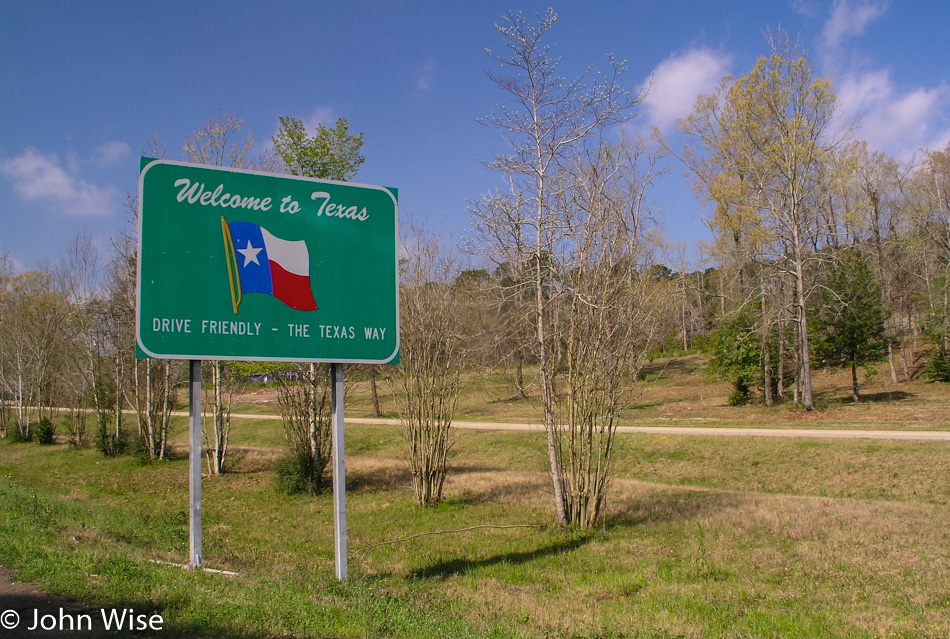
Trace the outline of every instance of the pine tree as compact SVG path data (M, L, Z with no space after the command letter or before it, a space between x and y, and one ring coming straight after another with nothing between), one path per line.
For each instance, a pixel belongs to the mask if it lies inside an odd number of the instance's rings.
M814 320L814 348L817 357L827 363L850 367L852 372L853 400L859 402L857 367L882 360L886 352L885 325L887 314L882 301L881 286L876 280L871 270L863 261L857 249L850 248L842 251L835 260L827 283L820 293Z

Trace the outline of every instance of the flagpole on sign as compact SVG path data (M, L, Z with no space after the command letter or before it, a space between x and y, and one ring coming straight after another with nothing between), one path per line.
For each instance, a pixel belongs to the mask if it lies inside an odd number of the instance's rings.
M199 568L202 562L201 491L201 465L202 461L201 436L201 360L189 360L189 434L190 444L189 457L190 479L189 483L190 491L190 506L189 510L190 530L189 538L190 546L189 568Z
M240 278L237 271L237 266L235 262L233 241L225 218L222 215L221 219L228 273L231 292L232 306L234 314L237 314L240 301L240 280L235 287L235 278ZM232 263L234 268L232 271Z
M338 363L331 363L331 404L332 426L332 467L334 518L334 539L336 578L344 582L347 578L347 552L345 490L343 398L344 394L343 365Z

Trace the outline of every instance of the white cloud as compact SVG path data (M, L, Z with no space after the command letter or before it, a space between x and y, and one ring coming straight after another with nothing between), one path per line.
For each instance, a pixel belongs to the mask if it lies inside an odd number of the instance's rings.
M131 151L130 147L126 142L118 141L109 141L99 146L93 151L91 159L94 164L101 166L107 166L115 163L126 155Z
M887 69L883 69L858 75L853 74L846 76L836 84L837 102L837 108L839 116L845 119L854 119L860 114L887 100L893 92L890 75Z
M422 91L426 91L431 88L435 69L435 64L433 61L429 61L424 65L415 71L416 79L416 87Z
M316 107L312 113L308 117L303 119L305 129L309 134L316 130L319 124L329 128L335 123L336 118L331 107Z
M866 26L883 15L889 7L889 0L834 0L831 17L825 25L822 34L823 43L830 48L838 47L848 37L860 35L864 30Z
M890 0L834 0L830 16L821 33L822 57L826 75L831 78L837 98L836 113L842 123L857 123L855 137L866 140L871 147L884 152L900 160L907 160L922 148L927 149L941 148L947 143L946 110L950 100L950 89L944 84L931 88L897 87L888 68L868 69L858 49L849 45L848 40L863 35L868 25L884 16L890 6Z
M823 7L817 0L792 0L790 6L794 12L795 12L806 17L813 18L817 16Z
M27 148L22 154L10 160L0 162L0 174L12 181L14 192L21 198L27 201L44 201L61 208L68 215L83 216L106 215L112 213L117 196L116 190L112 187L102 188L78 178L62 167L56 155L44 155L34 148Z
M645 85L649 92L643 101L643 105L648 124L658 127L661 131L668 131L678 119L685 117L692 112L697 95L711 93L719 84L722 78L726 74L731 61L730 56L705 49L694 49L677 54L662 61L653 73L652 84Z
M941 148L946 142L945 132L936 133L934 129L944 117L943 108L950 97L950 90L945 86L930 89L920 88L904 93L897 91L887 70L879 70L871 72L849 75L837 83L838 115L846 121L858 120L857 137L864 139L873 147L904 161L921 148Z

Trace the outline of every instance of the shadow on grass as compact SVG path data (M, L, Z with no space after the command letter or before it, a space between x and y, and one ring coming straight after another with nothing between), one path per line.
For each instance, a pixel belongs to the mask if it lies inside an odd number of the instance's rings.
M916 397L916 393L911 393L904 391L896 390L898 391L887 391L875 393L860 394L860 402L894 402L910 400Z
M533 501L539 493L545 489L546 483L533 478L519 479L512 478L503 482L495 482L487 483L483 488L467 487L462 489L460 493L452 497L452 502L467 505L475 505L516 501Z
M367 470L348 470L346 477L346 487L348 493L402 490L412 486L412 478L407 466L399 465L374 468Z
M534 550L501 554L481 560L457 559L441 562L416 570L409 574L409 578L443 578L463 574L476 569L498 565L518 565L547 557L568 553L581 548L591 539L591 535L585 535L572 539L553 543Z
M477 465L461 465L449 464L448 469L448 474L450 475L474 473L482 473L503 472L507 470L506 468L499 466Z
M747 495L735 493L688 490L675 490L668 492L653 492L612 504L608 517L609 524L624 527L630 527L700 520L727 510L739 509L751 500Z
M643 366L641 370L641 379L648 377L655 378L658 376L687 375L696 372L703 368L706 364L702 358L693 356L683 356L649 363Z
M851 387L829 389L815 393L816 408L821 410L840 405L854 405ZM899 390L885 391L873 393L859 393L859 404L897 402L910 400L918 397L915 393Z
M635 413L636 411L659 407L668 404L668 402L658 401L652 402L635 403L630 406L630 413Z
M520 396L515 394L509 396L492 399L488 402L490 405L501 404L524 403L530 403L536 401L536 398L529 395Z

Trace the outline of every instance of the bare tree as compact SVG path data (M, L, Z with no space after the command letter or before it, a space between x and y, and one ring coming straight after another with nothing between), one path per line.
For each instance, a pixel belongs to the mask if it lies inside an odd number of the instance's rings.
M172 412L176 405L176 396L174 391L183 369L180 362L169 360L136 360L133 368L128 400L135 410L138 421L139 435L146 453L151 460L166 460L168 445L168 431Z
M70 315L68 302L62 292L55 287L55 279L48 269L28 271L9 277L0 293L0 341L3 345L2 381L4 394L11 398L19 436L23 439L32 439L34 422L41 419L52 421L60 372L68 356L66 349L66 331Z
M656 173L657 156L645 157L642 143L612 146L601 145L577 163L561 209L567 237L563 260L570 268L564 270L560 332L564 358L564 374L554 379L566 388L555 393L557 458L569 522L588 527L595 525L605 502L619 416L630 399L631 385L651 348L662 340L667 311L668 285L649 276L653 262L652 245L656 238L644 197Z
M100 260L100 251L87 235L81 233L70 242L57 270L57 276L70 304L72 310L69 329L75 354L70 358L70 366L64 371L65 405L68 409L67 426L71 443L78 447L85 443L87 427L87 410L95 404L93 399L97 381L95 373L100 372L98 352L100 348L99 310L103 302L103 291L102 286L103 272Z
M510 186L509 192L472 209L476 228L485 249L499 263L507 262L525 272L519 279L531 297L535 350L538 363L549 458L557 520L560 525L569 524L557 456L554 384L558 343L551 329L553 306L559 293L553 287L554 259L565 236L554 206L564 183L564 167L577 157L583 142L603 131L606 126L626 120L639 99L622 89L619 80L625 66L608 57L608 71L588 82L589 72L574 80L565 80L558 72L559 62L544 39L558 18L550 9L535 23L529 22L521 13L508 12L496 27L504 46L500 53L485 49L493 61L500 63L503 73L489 72L489 78L510 100L482 123L501 131L511 147L511 154L498 156L488 165L504 175ZM497 217L485 212L500 212Z
M326 470L329 463L332 447L331 379L329 365L317 364L297 364L278 367L276 373L278 399L283 425L289 448L289 455L278 467L278 485L288 493L304 492L311 494L320 494L327 486Z
M276 172L280 161L267 149L256 155L252 155L255 146L253 130L248 129L246 133L242 133L243 119L229 113L222 114L219 108L214 115L185 137L185 142L182 148L182 155L187 161L214 166L222 166Z
M272 170L276 162L269 153L256 157L249 157L255 145L252 131L242 132L243 120L230 113L222 114L220 110L186 137L181 153L186 160L207 165ZM211 387L206 393L209 401L203 402L203 409L211 414L211 420L203 420L203 435L209 468L212 475L222 475L225 471L231 424L231 410L236 396L243 385L242 379L225 361L212 361L208 367Z
M226 362L214 361L208 369L211 380L210 388L203 387L210 401L203 401L203 436L210 475L223 475L227 469L231 420L231 412L236 401L246 387L245 377L233 366ZM205 418L210 411L210 420Z
M400 294L400 363L394 373L395 392L407 448L407 459L411 474L416 502L420 505L433 505L441 500L447 469L447 454L451 446L450 429L456 410L462 364L462 340L458 330L462 306L452 285L455 274L453 262L439 256L438 238L415 231L406 243L408 257L402 263Z

